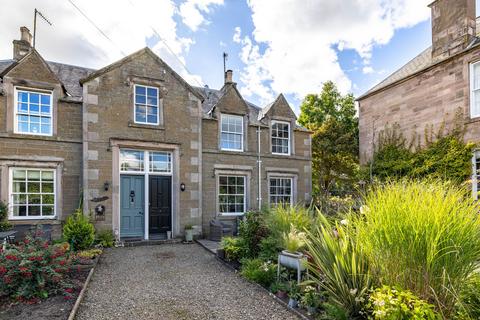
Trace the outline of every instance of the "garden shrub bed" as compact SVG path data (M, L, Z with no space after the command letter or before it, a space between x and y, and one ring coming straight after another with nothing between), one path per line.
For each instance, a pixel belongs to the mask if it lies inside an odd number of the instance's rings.
M83 268L79 271L72 272L71 278L74 290L68 299L61 295L52 296L37 303L19 303L4 299L0 305L0 319L19 320L31 319L34 320L49 320L68 319L74 305L82 289L90 271L93 266L88 266L88 270Z
M308 209L296 206L276 207L260 212L248 212L240 225L238 238L227 237L222 240L223 255L227 263L237 269L243 277L262 286L273 294L282 293L281 301L286 302L288 293L289 305L299 311L309 307L309 314L315 314L315 319L378 319L391 320L416 319L435 320L444 319L467 320L479 319L480 309L480 204L470 199L470 191L453 183L437 180L402 180L374 186L362 196L362 206L340 215L327 217L315 208ZM297 285L295 271L282 268L277 280L277 263L280 252L285 263L295 261L290 266L298 266L300 260L310 273Z
M67 319L72 311L81 291L84 287L89 275L97 263L102 252L101 248L111 246L113 242L111 232L102 231L97 234L96 248L93 247L95 240L95 230L88 217L83 216L79 209L72 216L68 217L63 229L62 239L56 240L52 243L43 238L43 233L40 228L32 233L26 235L25 239L14 244L7 244L6 249L0 248L0 319L33 319L38 320L61 319Z

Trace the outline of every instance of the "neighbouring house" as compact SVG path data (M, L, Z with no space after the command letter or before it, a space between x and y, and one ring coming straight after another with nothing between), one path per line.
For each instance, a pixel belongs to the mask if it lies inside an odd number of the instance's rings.
M63 220L82 205L85 214L91 214L97 228L113 230L118 237L148 239L164 237L168 230L175 236L182 236L185 225L192 225L199 236L208 234L210 220L217 218L233 225L248 210L279 203L309 203L311 196L311 143L310 132L296 124L296 116L282 94L265 108L260 108L242 98L229 70L224 75L225 85L219 90L191 86L147 47L99 70L46 61L31 45L32 37L27 27L21 27L21 40L13 40L13 60L0 60L0 199L9 204L9 219L17 228L39 224L50 225L57 236Z
M362 164L368 163L372 158L380 132L390 126L395 125L406 139L414 138L422 144L426 127L437 129L444 123L451 128L457 114L461 114L466 131L465 140L480 143L480 49L479 24L480 20L476 18L475 0L436 0L431 3L432 45L391 75L358 98L359 110L360 158ZM480 180L480 151L473 154L473 194L476 195Z

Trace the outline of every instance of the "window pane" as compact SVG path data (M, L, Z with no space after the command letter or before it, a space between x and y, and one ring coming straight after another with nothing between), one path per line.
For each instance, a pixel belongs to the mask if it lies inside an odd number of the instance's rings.
M153 172L171 172L171 155L168 153L155 152L151 152L150 155L149 162L150 160L150 171Z
M41 95L41 104L48 105L50 105L50 96L48 95Z
M40 171L34 170L28 170L28 172L27 177L29 181L39 181L40 179Z
M42 181L53 181L54 177L54 175L53 171L42 171L41 176Z
M39 110L39 105L37 104L30 104L30 106L29 110L30 114L38 114L40 109Z
M13 173L13 178L16 179L20 179L25 180L26 176L26 171L24 170L14 170Z
M26 195L24 194L17 194L13 195L13 204L25 204L27 203L26 199Z
M42 193L53 193L54 191L54 187L53 183L46 183L42 182Z
M53 208L55 207L51 206L42 206L42 216L50 216L54 215L54 211Z
M54 195L42 195L42 204L52 204L53 206L54 202Z
M23 182L13 182L13 189L12 191L16 193L19 192L24 193L26 190L26 184Z
M136 90L136 94L146 95L146 88L143 86L137 86L139 85L135 86Z
M18 92L18 101L22 102L26 102L27 104L28 100L28 93L26 92Z
M28 215L31 216L40 216L41 214L41 207L39 206L28 206Z
M32 93L31 91L30 96L30 103L33 103L38 104L40 102L39 98L39 94L35 93Z
M121 171L143 171L144 169L144 155L143 151L123 150L122 150L120 155Z
M158 90L156 88L152 88L151 87L147 88L147 95L150 97L157 97Z
M18 112L25 113L29 112L28 111L28 104L26 103L19 103L18 106Z
M27 214L27 207L25 206L14 206L13 209L13 215L16 216L26 216Z
M146 96L138 95L136 95L136 103L139 104L145 104L146 102Z

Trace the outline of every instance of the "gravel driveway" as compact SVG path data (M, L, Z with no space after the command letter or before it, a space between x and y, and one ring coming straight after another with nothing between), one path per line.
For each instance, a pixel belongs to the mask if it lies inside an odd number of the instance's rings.
M106 251L98 264L76 318L77 320L124 319L160 319L164 320L197 319L298 319L256 286L244 280L215 259L214 256L196 244L188 245L177 244L128 248L117 248Z

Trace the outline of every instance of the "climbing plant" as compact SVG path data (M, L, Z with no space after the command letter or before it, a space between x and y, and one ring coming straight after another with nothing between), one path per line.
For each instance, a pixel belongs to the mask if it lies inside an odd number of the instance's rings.
M417 136L413 136L410 140L403 136L397 123L388 127L379 134L378 145L371 163L364 169L364 173L368 173L372 177L381 180L406 177L413 178L438 178L460 183L468 180L471 174L471 162L472 154L476 146L474 143L464 143L464 137L465 129L462 121L463 117L461 113L457 112L451 129L446 131L445 120L436 133L431 125L425 128L423 145Z

